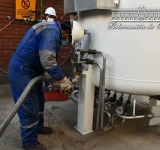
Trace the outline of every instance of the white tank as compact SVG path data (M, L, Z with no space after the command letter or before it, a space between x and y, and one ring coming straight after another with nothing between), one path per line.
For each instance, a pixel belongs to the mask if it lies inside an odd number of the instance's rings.
M81 49L95 49L101 51L105 53L107 57L106 75L105 80L106 89L119 92L140 95L160 95L160 30L157 29L156 26L159 22L121 22L122 24L129 25L133 25L142 24L146 26L152 23L155 27L152 29L125 29L109 30L108 26L111 21L111 17L112 13L111 10L100 10L93 10L83 11L79 13L79 21L85 29L89 30L91 34L89 35L85 35L81 42ZM160 0L120 0L119 10L124 8L131 9L135 9L142 5L149 9L153 8L160 9ZM94 67L92 78L92 82L97 86L99 85L99 68L95 66ZM102 58L99 54L93 59L96 61L102 63Z

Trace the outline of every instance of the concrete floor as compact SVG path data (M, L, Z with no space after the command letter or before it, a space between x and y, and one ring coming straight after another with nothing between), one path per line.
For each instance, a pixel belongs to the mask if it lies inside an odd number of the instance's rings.
M45 145L50 150L107 150L105 149L112 150L160 150L160 126L153 127L149 127L148 124L149 119L127 120L121 125L105 132L99 132L95 131L91 133L86 135L82 135L74 129L74 125L76 125L77 105L70 100L66 101L56 102L46 102L45 113L45 125L53 127L54 133L46 136L40 135L38 140ZM0 140L0 150L22 150L21 145L21 140L19 127L19 123L17 115L16 115L2 136ZM13 102L11 93L9 85L0 85L0 123L2 122L6 114L12 107L14 103ZM148 97L133 96L132 98L136 98L138 101L139 99L136 114L141 114L150 112L150 109L148 107Z

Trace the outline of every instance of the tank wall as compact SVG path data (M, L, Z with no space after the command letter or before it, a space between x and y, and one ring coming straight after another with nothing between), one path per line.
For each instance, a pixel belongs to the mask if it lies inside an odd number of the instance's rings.
M118 0L120 1L119 8L136 8L140 6L141 5L142 5L149 8L160 8L159 3L160 5L160 1L158 0Z
M83 26L86 29L90 30L91 34L89 35L85 35L81 42L81 48L84 49L90 48L96 49L105 53L107 57L106 80L106 87L107 89L125 93L137 94L146 95L156 95L160 94L160 47L160 31L156 27L153 29L139 29L129 30L125 29L113 30L108 30L108 25L111 20L111 11L107 10L90 10L88 11L80 12L79 21ZM142 5L148 8L160 8L160 0L120 0L119 8L137 8ZM94 67L93 76L92 81L97 87L99 83L99 69L96 67ZM99 56L95 56L94 60L102 63L102 58ZM133 22L129 23L124 23L130 25L142 24L142 22ZM148 26L150 22L143 23ZM158 23L152 23L156 26Z

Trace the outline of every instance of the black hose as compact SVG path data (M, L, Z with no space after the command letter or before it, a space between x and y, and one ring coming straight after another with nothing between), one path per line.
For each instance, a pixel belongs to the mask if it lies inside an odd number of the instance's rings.
M2 123L0 127L0 137L1 137L3 133L13 118L21 106L24 102L27 96L34 85L38 82L43 80L43 77L42 76L38 76L38 77L33 78L29 83L25 89L16 103L13 107L9 112Z

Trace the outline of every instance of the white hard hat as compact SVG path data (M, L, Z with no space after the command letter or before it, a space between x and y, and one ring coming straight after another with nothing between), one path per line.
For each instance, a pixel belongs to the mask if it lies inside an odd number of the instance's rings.
M80 23L74 20L71 20L72 26L72 45L75 41L76 42L83 38L84 34L84 29Z
M56 12L54 8L50 7L48 7L45 12L45 14L56 16Z

